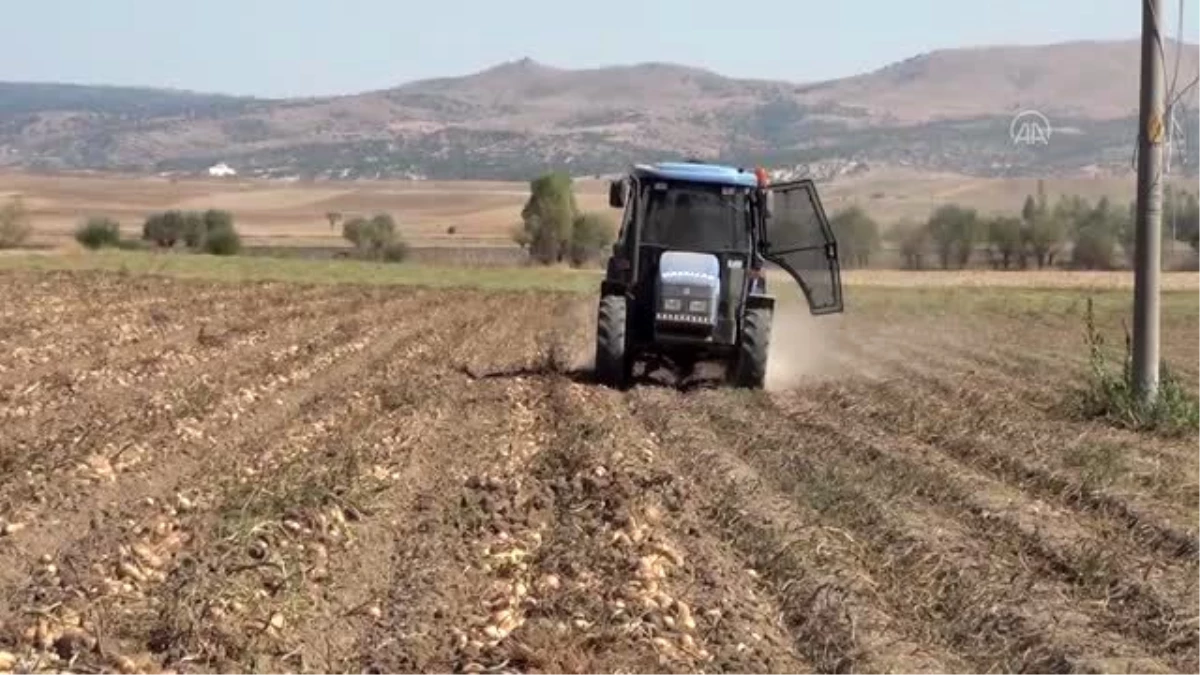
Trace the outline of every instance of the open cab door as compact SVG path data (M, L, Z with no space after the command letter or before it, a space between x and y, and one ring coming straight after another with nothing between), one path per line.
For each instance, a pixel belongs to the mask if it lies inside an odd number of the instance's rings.
M801 287L809 303L811 313L815 315L843 312L843 301L837 245L813 181L809 178L797 181L768 186L770 205L765 223L765 239L760 242L760 251L765 259L777 265L791 275Z

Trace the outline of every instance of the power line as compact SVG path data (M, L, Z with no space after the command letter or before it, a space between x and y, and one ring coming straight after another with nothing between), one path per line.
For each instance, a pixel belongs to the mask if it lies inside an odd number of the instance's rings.
M1193 78L1182 90L1176 91L1182 52L1185 5L1185 0L1179 0L1177 24L1175 63L1171 83L1167 91L1166 100L1167 98L1166 109L1171 117L1176 106L1183 98L1190 91L1200 82L1200 74ZM1168 169L1170 164L1168 159Z
M1174 118L1174 107L1184 95L1200 82L1200 74L1180 92L1174 92L1180 64L1185 0L1179 0L1174 74L1165 96L1166 104L1164 108L1165 127L1167 138L1167 170L1169 171L1172 143L1171 125ZM1167 61L1161 35L1157 28L1160 24L1156 2L1152 0L1143 0L1143 6L1150 15L1153 24L1156 28L1152 35L1161 66L1160 72L1165 77ZM1136 170L1142 135L1146 132L1144 125L1139 124L1139 130L1131 158L1131 168ZM1163 166L1158 166L1152 182L1156 184L1162 179L1164 173Z
M1162 118L1165 134L1166 156L1154 163L1153 174L1146 189L1156 190L1163 178L1169 176L1175 150L1175 131L1178 127L1176 109L1183 97L1200 83L1200 73L1181 90L1175 91L1181 61L1185 0L1179 0L1177 22L1176 51L1172 79L1164 97L1165 101ZM1160 24L1157 10L1158 0L1143 0L1143 8L1150 16L1154 29L1150 35L1154 41L1160 66L1160 76L1165 78L1166 64L1165 51L1159 29ZM1170 256L1174 258L1179 211L1175 196L1164 204L1160 200L1159 209L1165 206L1167 219L1171 226L1171 240L1168 245ZM1131 158L1131 168L1141 174L1138 162L1147 131L1145 120L1139 119L1138 129ZM1143 48L1146 37L1143 33ZM1143 60L1148 56L1143 52Z
M1185 5L1185 0L1179 0L1177 16L1177 29L1175 45L1175 60L1171 82L1167 89L1165 110L1166 138L1166 157L1163 170L1164 176L1169 177L1176 152L1176 142L1179 125L1177 114L1177 106L1182 99L1200 80L1200 74L1181 91L1176 92L1181 61ZM1172 263L1175 256L1179 212L1176 195L1171 195L1171 199L1165 200L1166 217L1171 227L1171 239L1169 243L1169 252ZM1182 155L1182 161L1186 164L1186 156Z

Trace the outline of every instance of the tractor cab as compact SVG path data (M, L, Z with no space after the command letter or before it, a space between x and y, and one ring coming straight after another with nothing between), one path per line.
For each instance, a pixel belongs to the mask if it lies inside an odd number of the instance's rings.
M624 382L639 359L689 372L698 361L717 360L729 364L733 381L760 387L774 298L767 294L766 269L768 262L788 273L800 286L814 315L843 311L836 243L811 179L769 186L765 171L685 162L636 166L628 175L610 184L609 205L623 209L621 226L602 286L597 337L597 374L615 383Z

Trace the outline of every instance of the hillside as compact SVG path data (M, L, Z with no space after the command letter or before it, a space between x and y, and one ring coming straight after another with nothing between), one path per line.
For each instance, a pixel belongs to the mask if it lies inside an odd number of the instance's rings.
M935 51L886 66L872 73L818 85L805 92L809 100L840 100L846 105L866 109L879 118L915 123L1000 114L1012 114L1024 109L1037 109L1052 118L1077 118L1109 121L1126 119L1137 114L1140 70L1140 41L1133 40L1117 42L1082 41L1034 47L985 47ZM1196 45L1185 45L1180 67L1182 74L1194 77L1197 66ZM1168 48L1169 68L1175 61L1175 43Z
M583 174L608 172L632 161L689 156L828 172L850 165L890 164L982 175L1018 175L1128 170L1139 82L1137 41L1068 43L1033 47L985 47L934 51L851 78L807 84L730 78L700 69L659 62L569 71L524 58L465 76L425 80L351 96L278 100L252 99L144 89L35 84L0 84L0 165L40 169L80 168L194 172L220 160L257 175L331 177L524 178L551 165ZM1008 127L1015 112L1033 108L1048 116L1055 131L1048 146L1015 147ZM1196 45L1185 45L1180 71L1185 83L1198 72ZM1183 125L1193 136L1198 122L1194 95ZM1196 167L1196 138L1187 139L1189 166Z

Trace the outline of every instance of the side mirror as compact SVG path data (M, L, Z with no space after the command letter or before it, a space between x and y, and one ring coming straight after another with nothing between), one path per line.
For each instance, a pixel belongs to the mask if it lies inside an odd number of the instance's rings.
M624 208L626 195L626 183L622 180L619 180L610 182L609 191L609 205L613 208Z

